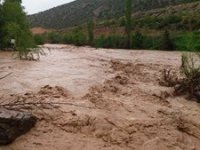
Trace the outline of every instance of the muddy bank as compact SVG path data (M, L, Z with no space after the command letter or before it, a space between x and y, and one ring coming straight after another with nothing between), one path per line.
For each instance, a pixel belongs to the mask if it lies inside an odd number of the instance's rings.
M10 59L6 54L1 55L1 67L4 71L9 70L12 74L0 81L2 86L1 89L2 94L0 99L2 104L10 102L15 104L23 102L23 107L14 106L10 109L20 109L24 111L30 111L39 118L39 122L31 132L19 138L12 145L2 148L8 150L12 149L17 150L35 149L42 150L61 150L70 149L74 150L103 149L109 150L113 149L118 150L153 150L158 149L175 150L198 150L200 146L200 124L199 120L200 112L200 106L198 103L189 101L182 97L174 97L171 94L172 89L160 85L159 82L162 69L171 68L178 69L180 62L180 53L176 52L140 51L114 50L96 49L85 47L62 46L47 45L52 48L51 53L47 56L42 58L40 62L22 62ZM15 81L16 84L10 84L4 85L9 81L11 83ZM29 103L37 103L37 105L29 105ZM40 104L41 102L48 105Z

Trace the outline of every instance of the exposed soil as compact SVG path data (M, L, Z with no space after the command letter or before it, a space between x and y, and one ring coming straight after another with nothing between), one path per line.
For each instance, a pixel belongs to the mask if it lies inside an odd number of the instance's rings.
M55 31L54 29L47 29L40 27L35 27L31 29L31 32L34 34L42 34Z
M34 62L14 60L8 52L0 52L0 77L4 76L8 73L13 73L0 80L0 97L1 105L5 104L9 102L16 104L21 103L46 103L46 105L27 105L14 107L14 109L20 109L26 111L30 111L39 118L37 125L27 134L20 137L13 144L1 148L5 150L61 150L98 150L102 149L109 150L192 150L200 150L200 104L194 101L190 101L183 97L174 97L172 94L172 88L159 85L161 73L163 69L171 68L177 70L180 65L180 59L181 53L177 52L145 51L112 50L104 49L95 49L87 47L77 47L66 45L44 45L52 50L47 56L42 56L40 61Z

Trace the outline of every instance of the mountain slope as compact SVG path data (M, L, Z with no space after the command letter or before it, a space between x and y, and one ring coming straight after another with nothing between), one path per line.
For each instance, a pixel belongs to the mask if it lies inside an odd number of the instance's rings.
M29 16L29 18L30 22L33 27L38 26L39 26L47 28L54 28L56 29L68 27L82 24L92 19L93 18L97 20L110 19L108 18L118 17L122 16L124 13L125 4L125 0L76 0L76 1L56 7L46 11L42 12ZM161 8L172 5L189 2L200 1L198 0L133 0L134 7L133 10L134 12L152 10L152 9Z

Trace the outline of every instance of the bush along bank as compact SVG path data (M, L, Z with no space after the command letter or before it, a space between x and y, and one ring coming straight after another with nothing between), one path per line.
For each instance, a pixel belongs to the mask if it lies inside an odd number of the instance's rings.
M131 35L132 37L132 42L131 49L143 49L164 50L169 50L169 51L173 50L184 51L191 51L191 48L196 51L200 49L200 31L186 32L182 32L174 33L166 30L156 35L144 34L144 33L137 31ZM72 32L66 33L54 32L37 35L34 36L35 42L39 45L46 43L61 44L72 44L78 46L90 45L90 46L98 48L104 48L125 49L129 49L127 36L123 35L113 34L105 36L104 35L96 37L92 41L88 38L87 34L82 31L74 31Z

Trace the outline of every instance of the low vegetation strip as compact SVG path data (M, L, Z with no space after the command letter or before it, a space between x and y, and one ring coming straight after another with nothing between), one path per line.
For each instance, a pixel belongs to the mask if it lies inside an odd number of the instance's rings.
M156 35L151 35L147 34L137 31L136 32L132 34L132 43L131 49L146 49L167 50L189 51L194 50L192 51L196 50L195 51L200 49L200 33L199 31L187 32L170 32L166 30L166 31L161 32ZM36 43L40 45L46 43L50 43L54 44L58 43L63 44L73 44L77 46L80 46L89 45L93 47L100 48L108 48L125 49L129 49L128 44L127 46L128 41L126 36L124 35L112 34L114 35L108 35L96 37L94 38L93 42L87 40L88 35L83 31L85 30L78 29L74 29L74 31L65 33L60 33L54 32L37 35L34 35L34 36ZM191 44L193 48L191 50Z

